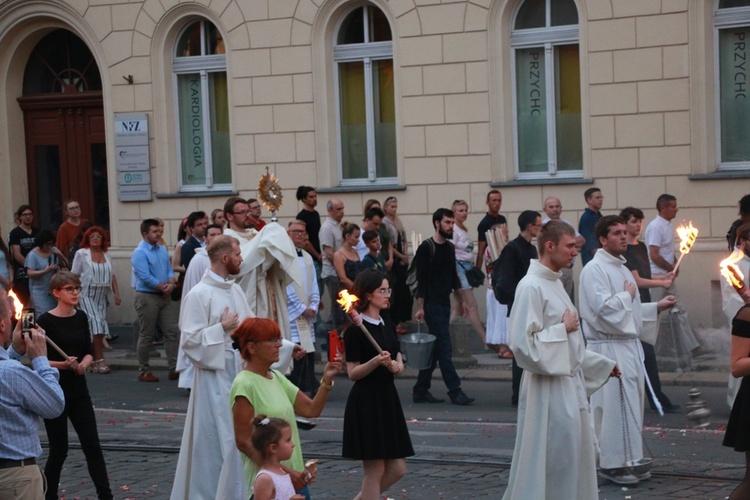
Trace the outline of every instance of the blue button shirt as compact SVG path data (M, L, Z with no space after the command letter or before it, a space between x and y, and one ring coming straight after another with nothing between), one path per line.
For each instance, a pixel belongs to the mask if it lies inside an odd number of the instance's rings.
M135 288L137 292L160 292L156 287L161 283L168 283L169 280L174 277L174 272L166 248L159 244L151 245L144 240L136 248L132 255L131 262L136 280L136 284Z
M42 451L37 431L39 417L50 419L58 417L64 410L65 403L63 393L58 381L59 373L57 369L50 367L47 356L39 356L33 359L34 372L17 361L19 357L11 348L8 352L0 345L0 380L4 381L0 387L0 448L0 458L8 460L21 460L40 456Z

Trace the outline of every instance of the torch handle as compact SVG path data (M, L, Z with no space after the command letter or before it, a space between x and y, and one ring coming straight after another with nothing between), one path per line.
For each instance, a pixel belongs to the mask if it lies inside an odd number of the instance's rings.
M378 344L364 325L360 323L359 327L366 337L376 350L377 350L378 354L382 354L383 352L382 348Z
M677 262L672 271L672 272L676 274L681 262L686 254L687 253L681 253L681 254Z
M45 338L48 344L56 351L66 360L64 361L69 361L69 357L55 342L45 335Z

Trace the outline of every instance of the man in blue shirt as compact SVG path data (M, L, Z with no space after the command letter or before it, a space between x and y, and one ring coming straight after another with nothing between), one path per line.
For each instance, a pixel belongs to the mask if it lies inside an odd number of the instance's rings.
M36 464L36 459L42 452L37 430L39 417L50 419L58 417L64 410L65 403L63 393L58 381L59 371L50 366L47 356L45 336L42 330L34 328L29 332L22 332L20 321L13 336L13 345L6 350L4 346L11 341L11 313L5 290L0 289L0 437L0 493L3 497L19 499L38 499L44 497L45 490L43 473ZM25 367L18 361L24 353L28 355L34 370Z
M136 284L134 301L140 329L137 345L137 353L140 374L137 379L142 382L159 382L150 370L149 357L157 323L165 336L165 349L168 363L170 380L176 380L180 377L176 370L176 365L179 337L178 321L179 313L179 303L171 300L171 293L175 287L175 278L168 252L164 246L159 245L161 234L158 221L154 219L146 219L141 224L140 228L143 240L136 248L131 259Z
M584 197L588 206L580 218L578 232L585 240L581 250L582 265L585 266L593 257L600 245L594 229L597 223L602 217L600 210L603 203L603 196L600 189L596 187L585 190Z

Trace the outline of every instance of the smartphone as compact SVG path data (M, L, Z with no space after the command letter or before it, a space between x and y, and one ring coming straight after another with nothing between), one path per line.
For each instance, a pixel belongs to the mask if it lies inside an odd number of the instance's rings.
M35 317L35 308L22 308L22 319L21 317L22 324L22 332L29 332L32 328L36 328Z

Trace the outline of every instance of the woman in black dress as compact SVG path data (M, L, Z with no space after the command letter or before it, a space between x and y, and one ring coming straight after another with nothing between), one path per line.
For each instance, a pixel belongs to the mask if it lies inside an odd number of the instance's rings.
M383 273L373 269L368 269L360 272L354 282L353 292L359 299L355 306L361 314L364 325L383 350L380 356L358 326L351 326L345 333L345 341L348 377L355 382L348 397L344 419L342 457L363 460L364 475L361 490L356 499L377 500L381 494L401 478L406 472L406 457L414 454L399 397L394 384L394 376L402 372L404 368L394 324L381 318L381 310L388 308L391 290Z
M46 335L58 345L69 357L67 361L58 353L51 349L47 352L51 365L60 371L59 381L65 397L65 410L58 418L44 420L49 442L49 455L44 472L48 482L46 500L57 500L61 472L68 452L68 418L72 424L77 434L88 465L88 469L100 499L113 499L105 463L98 435L94 411L84 374L93 361L91 339L87 315L77 308L81 290L81 281L77 275L66 271L60 271L51 278L50 285L51 294L57 299L57 306L39 317L37 322L46 331Z
M732 329L730 365L732 375L736 378L742 377L741 385L732 408L725 435L723 445L733 447L736 451L745 453L746 467L746 473L744 479L733 491L729 496L730 500L745 499L750 498L750 376L750 323L750 304L745 304L737 313L732 322Z

